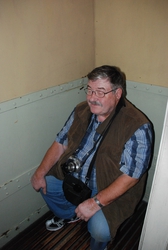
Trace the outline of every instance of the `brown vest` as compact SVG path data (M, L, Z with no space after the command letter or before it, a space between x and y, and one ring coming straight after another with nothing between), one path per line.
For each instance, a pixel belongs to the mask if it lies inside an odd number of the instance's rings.
M96 170L96 176L98 191L99 191L105 188L109 185L118 177L122 174L119 163L123 149L125 144L130 138L137 129L142 125L149 122L145 115L136 108L129 102L125 100L126 105L122 107L120 111L115 118L111 125L107 135L104 139L99 148L97 154L95 162ZM144 174L137 184L120 197L118 199L102 209L107 220L110 228L112 237L114 237L118 228L123 221L132 215L136 206L140 200L143 193L146 180L146 174ZM73 123L68 133L68 148L60 158L60 160L53 167L48 174L53 174L56 178L63 179L64 177L60 165L65 162L72 153L78 148L79 144L85 133L89 123L91 114L88 104L85 101L76 107L75 112L75 118ZM105 121L101 123L97 129L97 132L101 134L109 121L113 115L112 113Z

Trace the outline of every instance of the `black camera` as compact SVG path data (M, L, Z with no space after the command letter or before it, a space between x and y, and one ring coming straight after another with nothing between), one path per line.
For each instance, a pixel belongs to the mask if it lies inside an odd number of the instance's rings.
M75 178L73 175L69 174L66 174L63 183L63 188L64 194L67 200L69 201L76 206L77 206L82 202L87 199L91 197L91 193L92 193L91 189L84 183L79 179Z
M74 172L80 173L79 172L81 171L82 167L81 161L79 159L72 155L73 156L70 156L67 161L68 162L66 162L63 164L61 166L64 173L64 174L68 174Z

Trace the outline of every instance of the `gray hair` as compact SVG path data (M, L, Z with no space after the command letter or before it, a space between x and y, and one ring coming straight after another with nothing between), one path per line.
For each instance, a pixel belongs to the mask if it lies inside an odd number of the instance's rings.
M104 65L99 67L98 67L92 70L87 76L89 80L94 81L98 80L99 79L108 79L112 85L112 87L119 88L123 89L122 90L122 97L125 98L126 94L126 79L125 75L119 68L115 66Z

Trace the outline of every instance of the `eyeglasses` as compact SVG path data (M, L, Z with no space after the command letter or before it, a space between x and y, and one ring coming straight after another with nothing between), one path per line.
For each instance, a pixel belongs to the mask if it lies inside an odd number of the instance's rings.
M94 91L90 89L86 88L85 90L84 88L85 93L90 96L91 96L94 92L96 96L100 98L102 98L107 94L109 93L117 90L117 88L114 89L107 92L105 92L97 90Z

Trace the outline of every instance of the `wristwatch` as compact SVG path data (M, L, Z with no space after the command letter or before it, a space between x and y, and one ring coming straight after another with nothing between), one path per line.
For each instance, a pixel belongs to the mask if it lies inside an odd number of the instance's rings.
M97 196L94 196L93 198L94 200L100 208L104 207L97 198Z

